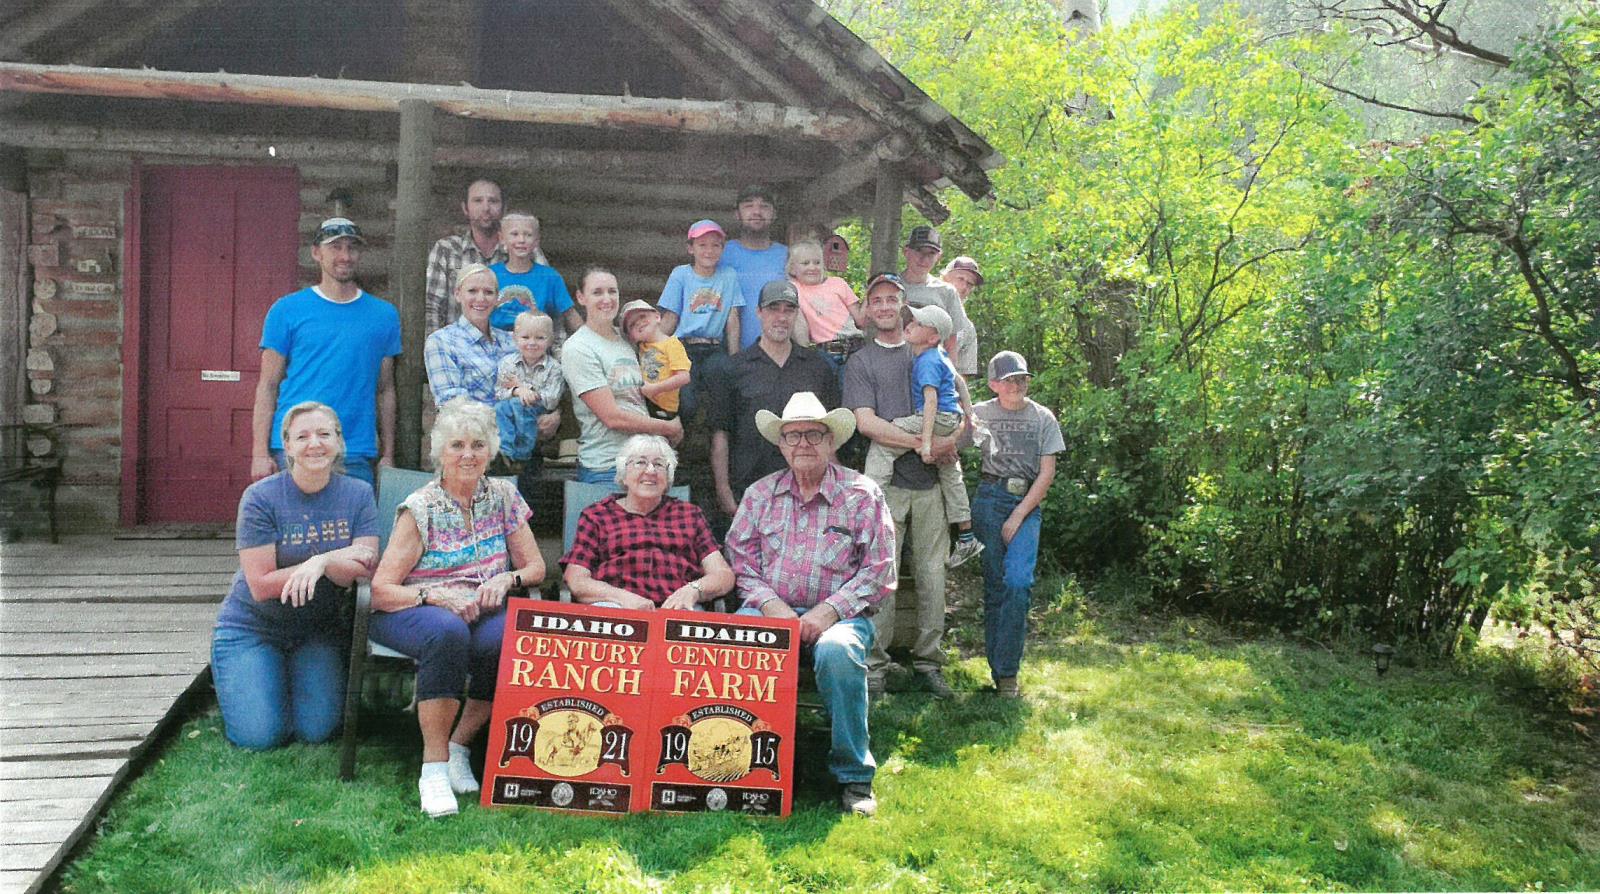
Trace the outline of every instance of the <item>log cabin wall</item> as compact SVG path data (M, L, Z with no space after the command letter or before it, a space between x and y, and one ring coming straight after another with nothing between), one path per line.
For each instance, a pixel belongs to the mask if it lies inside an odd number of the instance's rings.
M26 153L28 216L29 317L26 358L27 400L20 418L28 427L23 446L30 456L62 462L62 481L57 493L60 524L64 532L104 530L117 524L121 495L123 380L126 248L130 223L126 198L135 187L135 162L129 153L33 151ZM310 162L297 166L301 179L301 233L306 235L335 210L328 197L337 190L352 198L346 211L363 221L369 237L369 251L363 260L362 285L380 296L386 287L391 187L381 166ZM174 155L142 160L144 166L240 164L212 157ZM300 280L314 283L318 274L305 245L300 246Z
M125 198L136 186L134 153L34 150L26 153L31 283L27 376L30 392L22 418L31 425L25 446L34 457L60 459L64 469L57 503L62 531L101 531L117 525L121 500L125 235L130 231ZM578 175L570 171L455 167L438 171L431 218L436 236L457 230L462 187L477 173L486 173L502 181L511 205L528 208L541 217L543 247L572 290L588 265L606 266L616 272L627 297L657 298L672 267L685 262L684 231L691 221L708 216L733 228L734 185L698 186ZM299 231L304 238L325 218L340 212L358 221L369 239L358 279L372 293L387 297L394 194L392 165L355 162L306 162L294 165L300 176ZM143 154L137 160L143 167L197 165L258 165L271 159L243 160L203 155ZM300 282L315 282L319 274L303 240L298 255ZM762 162L730 156L727 164L706 167L754 174ZM427 258L413 259L420 270Z
M775 0L759 7L705 0L406 0L391 4L356 4L333 16L311 0L233 3L198 20L158 10L113 35L93 39L52 23L51 0L29 0L14 17L12 36L0 36L0 60L401 82L601 96L753 101L835 112L868 123L862 107L884 107L927 131L883 142L881 127L854 139L689 133L683 129L556 126L438 116L429 226L434 239L460 228L460 192L474 176L490 175L504 186L507 208L529 209L542 219L542 248L572 290L588 265L615 270L626 298L656 299L672 267L687 261L683 233L691 221L709 216L734 232L733 199L739 186L762 180L779 194L779 233L797 218L825 223L873 209L892 256L902 200L937 212L941 170L975 197L988 189L981 172L955 177L951 152L987 168L999 163L989 148L805 0ZM30 226L24 278L35 292L19 298L30 314L27 359L29 443L36 454L62 459L65 478L60 494L64 530L103 530L115 524L131 483L123 479L124 250L141 165L274 165L295 167L300 179L299 280L318 277L304 239L324 217L343 212L369 235L359 279L370 292L388 298L395 223L398 118L391 113L86 96L38 96L0 91L0 120L23 127L0 128L0 144L23 145ZM838 71L852 64L884 93L865 104ZM85 273L75 265L96 258L113 274ZM420 357L420 344L406 344L407 357ZM174 0L173 11L194 6L192 0ZM426 253L405 262L423 270ZM928 156L930 138L946 148ZM40 296L46 280L57 292Z
M28 425L25 447L30 457L60 459L63 478L56 497L63 530L98 530L115 524L118 510L122 412L122 340L124 199L129 186L129 160L124 156L85 152L33 152L27 156L28 240L31 294L26 367L30 402L23 407L23 421Z

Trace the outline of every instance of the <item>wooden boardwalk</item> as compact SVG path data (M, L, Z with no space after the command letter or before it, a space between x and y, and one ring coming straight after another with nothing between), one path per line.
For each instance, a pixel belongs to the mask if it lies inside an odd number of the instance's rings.
M60 545L33 543L0 545L0 829L0 894L37 891L95 821L137 759L166 725L180 699L193 688L208 664L211 625L238 562L231 540L111 540L101 537L66 538Z

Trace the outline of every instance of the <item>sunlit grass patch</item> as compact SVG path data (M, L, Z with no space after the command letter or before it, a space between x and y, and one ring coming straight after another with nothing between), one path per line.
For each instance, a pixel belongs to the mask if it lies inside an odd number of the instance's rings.
M988 673L979 657L951 668L961 693L949 703L917 693L893 694L872 713L881 815L874 820L841 817L822 763L827 734L814 715L803 714L796 814L785 822L730 816L639 816L616 820L488 810L464 802L460 816L431 822L416 809L416 729L400 714L364 732L360 780L338 783L335 748L295 747L257 756L227 746L214 710L192 719L114 805L100 834L64 877L67 892L729 891L1414 890L1600 888L1595 755L1555 717L1482 667L1399 669L1378 680L1364 655L1340 655L1278 639L1237 640L1180 619L1126 624L1100 616L1084 622L1029 647L1022 702L1006 702L979 690Z

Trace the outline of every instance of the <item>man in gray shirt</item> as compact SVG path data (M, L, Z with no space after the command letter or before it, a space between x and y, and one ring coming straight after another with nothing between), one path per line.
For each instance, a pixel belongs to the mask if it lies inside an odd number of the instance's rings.
M945 558L950 551L948 521L935 470L919 459L920 436L894 427L892 419L915 413L911 396L912 349L904 340L901 315L905 286L895 274L880 274L868 282L864 298L871 339L849 359L844 370L843 405L856 413L858 432L873 441L909 450L896 461L890 485L884 489L896 530L897 563L908 538L914 543L911 564L916 587L916 635L911 647L914 668L926 688L942 699L953 695L941 672L945 657L941 647L945 610ZM884 599L873 620L878 635L868 662L868 689L875 697L883 692L884 678L890 663L887 652L895 634L895 599ZM953 462L956 446L954 438L933 438L935 462Z
M905 303L914 307L933 305L941 307L951 318L953 325L952 335L941 345L953 359L958 355L958 347L955 333L970 325L959 293L954 286L935 276L932 271L942 257L942 244L939 232L930 226L917 226L912 229L903 250L905 269L901 277L905 291Z

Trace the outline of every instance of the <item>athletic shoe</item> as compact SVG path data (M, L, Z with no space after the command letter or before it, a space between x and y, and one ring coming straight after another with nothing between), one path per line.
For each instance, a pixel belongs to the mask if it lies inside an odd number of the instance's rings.
M939 668L932 668L924 671L919 671L918 674L925 689L929 691L936 699L948 699L953 698L954 692L948 684Z
M984 544L974 538L970 539L962 539L958 538L952 551L946 561L947 568L956 568L981 554L984 549Z
M447 773L451 789L458 794L468 794L480 791L479 783L473 774L470 762L470 750L451 742Z
M434 818L458 814L459 807L447 773L423 773L418 782L422 810Z
M877 807L874 791L870 782L861 783L844 783L841 789L840 801L842 810L847 813L864 817L871 817L875 815Z

